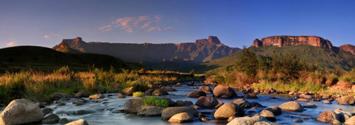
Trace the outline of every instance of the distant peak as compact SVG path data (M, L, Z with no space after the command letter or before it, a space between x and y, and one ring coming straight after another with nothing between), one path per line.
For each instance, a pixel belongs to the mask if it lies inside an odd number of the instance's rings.
M221 44L220 39L219 41L218 37L214 36L208 36L208 38L206 39L200 39L196 40L196 44L202 45L200 44L205 45L216 45Z

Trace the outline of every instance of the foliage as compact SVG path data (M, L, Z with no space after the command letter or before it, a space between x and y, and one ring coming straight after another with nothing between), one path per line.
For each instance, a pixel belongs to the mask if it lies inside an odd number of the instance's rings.
M144 93L140 91L136 91L138 92L134 92L132 96L135 97L143 97L144 95Z
M310 92L317 93L321 92L325 90L325 86L320 84L307 83L299 82L293 82L289 83L273 82L264 81L259 83L255 83L251 86L255 89L258 90L271 90L271 89L275 90L279 92L291 92L289 91L298 92Z
M256 75L258 66L258 62L256 54L251 51L250 50L245 48L245 49L242 50L241 55L240 54L238 61L237 59L236 66L237 70L243 72L252 77Z
M154 84L159 84L175 82L187 76L179 76L177 73L176 75L166 74L162 71L154 71L158 73L153 75L149 73L145 74L140 74L136 71L133 70L131 71L126 70L121 72L116 72L112 70L108 71L100 69L93 69L89 71L73 71L68 67L63 67L58 69L51 72L29 71L24 71L13 73L7 72L9 73L0 74L0 97L1 103L5 103L13 99L18 98L30 98L35 100L44 101L50 100L51 95L58 92L72 94L81 90L88 91L86 92L93 93L120 92L123 88L130 87L134 87L136 91L144 91Z
M155 96L145 96L143 100L145 105L155 106L164 107L168 107L169 105L169 100L164 98L160 98Z

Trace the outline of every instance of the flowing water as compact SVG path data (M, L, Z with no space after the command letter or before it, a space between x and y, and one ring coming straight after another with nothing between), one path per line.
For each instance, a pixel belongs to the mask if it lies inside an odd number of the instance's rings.
M117 98L116 94L105 94L105 98L98 102L89 101L89 102L79 106L74 105L70 100L63 106L58 106L57 104L53 104L47 107L54 109L54 113L58 115L62 118L66 118L70 120L82 118L88 121L90 125L153 125L165 125L169 123L160 119L160 117L147 117L135 116L135 115L116 112L118 110L122 107L125 101L133 97L122 98L124 99ZM339 108L343 109L345 111L355 112L355 106L348 106L338 105L334 102L331 104L324 104L321 102L314 102L317 106L317 108L308 108L301 112L283 112L281 116L276 116L277 120L276 123L281 124L323 124L315 120L319 113L326 110L333 110ZM174 100L186 100L191 101L195 103L197 99L186 97L187 93L192 91L196 89L196 86L184 86L176 87L177 91L169 92L171 94L164 96ZM248 101L253 102L257 102L265 106L274 106L290 100L289 98L283 97L274 97L266 95L259 95L257 99L247 99ZM208 124L212 125L221 124L226 124L213 120L206 122L201 122L197 120L193 120L195 122L183 124L186 125L195 125ZM198 110L201 112L206 113L212 119L213 110ZM79 110L87 112L82 115L74 115L70 112L81 111ZM253 109L245 112L258 112L262 109ZM295 123L294 119L301 119L304 121L300 123ZM221 101L225 102L229 102L234 99L222 99Z

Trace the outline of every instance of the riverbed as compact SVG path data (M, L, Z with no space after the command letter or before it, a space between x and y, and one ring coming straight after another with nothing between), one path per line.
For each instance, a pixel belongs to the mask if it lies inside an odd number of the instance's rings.
M53 104L48 106L48 107L53 109L55 114L56 114L61 118L66 118L72 120L82 118L88 121L89 125L115 125L119 124L126 125L165 125L169 123L160 119L160 117L143 117L119 112L125 102L132 97L118 98L115 93L105 94L105 97L99 101L91 101L87 98L83 98L89 101L83 105L77 106L73 104L71 100L70 100L64 105ZM321 102L313 102L317 107L315 108L305 108L305 111L301 112L284 112L280 115L275 117L278 121L274 122L282 125L297 124L316 124L321 125L325 123L316 122L316 118L320 112L328 110L334 110L339 108L349 112L355 112L355 107L353 106L339 105L334 102L331 104L324 104ZM185 95L190 92L197 89L199 86L192 86L182 85L174 88L178 91L169 92L169 95L163 96L171 99L175 101L178 100L184 100L191 101L195 103L197 99L195 98L190 98ZM287 97L278 96L262 95L258 95L258 99L245 99L251 102L257 102L266 107L271 106L276 106L287 101L290 101L291 99ZM197 119L190 123L185 123L182 125L199 125L203 124L216 125L222 125L227 123L213 120L206 122L201 122L197 120ZM204 113L211 119L213 115L213 110L206 109L198 110ZM253 108L255 109L246 110L247 114L253 114L257 113L263 108ZM225 103L234 100L232 99L218 99ZM71 113L74 112L78 112L79 111L83 111L86 113ZM306 102L301 102L299 103L303 104ZM239 92L238 95L242 95Z

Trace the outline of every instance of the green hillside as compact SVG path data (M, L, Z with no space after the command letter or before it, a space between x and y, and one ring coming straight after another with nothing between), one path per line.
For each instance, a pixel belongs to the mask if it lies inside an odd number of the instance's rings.
M267 56L265 57L270 57L276 54L285 53L290 53L296 55L301 60L299 61L303 63L316 68L319 70L344 70L348 71L355 67L355 56L349 53L341 51L334 51L326 50L321 48L309 46L286 46L284 47L266 47L254 48L250 48L250 50L258 55ZM222 58L214 60L205 64L205 65L210 66L215 66L220 67L216 69L221 69L225 68L229 66L233 66L237 62L238 58L241 54L241 52L237 52L229 56Z
M113 57L105 55L93 54L72 54L59 52L49 48L32 46L20 46L16 47L12 47L8 48L0 49L0 71L15 71L27 69L36 69L41 70L50 71L56 68L64 66L68 66L74 69L81 70L87 69L91 67L105 68L108 69L112 67L116 69L127 68L127 66L124 62L117 59Z

